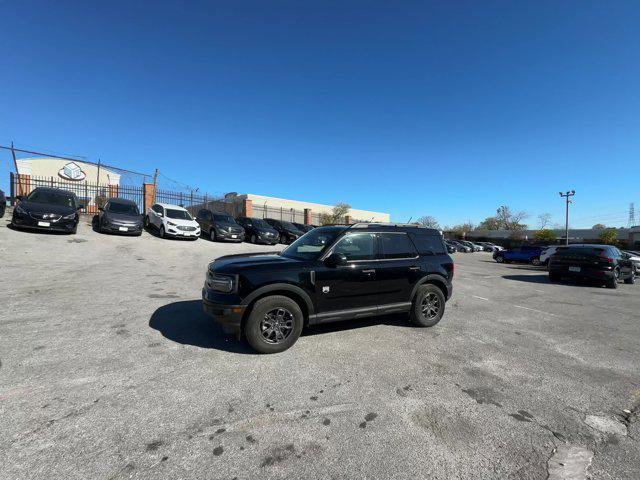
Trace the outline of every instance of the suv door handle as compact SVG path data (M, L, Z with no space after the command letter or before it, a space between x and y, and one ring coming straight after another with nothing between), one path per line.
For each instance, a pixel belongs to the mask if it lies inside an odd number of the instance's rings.
M409 270L413 271L417 271L421 269L420 268L419 266L411 266L410 265Z
M375 269L368 269L366 270L362 270L362 273L365 274L373 274L375 273Z

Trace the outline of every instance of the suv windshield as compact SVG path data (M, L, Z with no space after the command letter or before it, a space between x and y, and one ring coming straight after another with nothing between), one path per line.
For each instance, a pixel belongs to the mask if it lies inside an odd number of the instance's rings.
M325 251L344 230L344 228L338 227L325 227L312 230L297 240L284 250L281 255L285 257L301 260L316 260Z
M138 209L136 205L123 203L114 203L116 202L108 204L105 210L111 213L119 214L134 215L139 215Z
M166 215L168 218L186 220L192 220L191 216L188 212L184 210L166 209Z
M295 231L300 229L296 227L290 222L284 221L280 221L280 223L284 228Z
M46 191L36 189L28 195L25 201L37 203L50 204L72 208L76 208L74 197L71 195L60 192Z
M213 217L215 221L225 222L230 223L236 223L234 219L231 216L223 214L214 214Z

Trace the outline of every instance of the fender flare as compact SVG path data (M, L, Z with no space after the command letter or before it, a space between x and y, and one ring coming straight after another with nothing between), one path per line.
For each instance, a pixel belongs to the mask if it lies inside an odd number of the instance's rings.
M445 297L449 298L451 291L450 283L447 278L442 275L438 274L428 274L421 278L414 286L411 295L410 300L413 301L419 287L434 280L439 282L443 284L446 288Z
M285 291L293 293L300 297L304 301L309 317L315 314L315 309L312 301L308 293L304 291L301 287L292 284L284 283L275 283L273 284L266 285L255 290L245 298L243 299L242 304L247 305L251 304L258 297L262 296L266 293L278 291Z

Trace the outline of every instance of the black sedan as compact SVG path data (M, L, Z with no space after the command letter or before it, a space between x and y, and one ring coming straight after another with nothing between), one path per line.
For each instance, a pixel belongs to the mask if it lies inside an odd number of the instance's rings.
M118 198L110 198L103 207L99 207L99 213L95 219L95 224L96 230L102 233L113 233L138 236L142 235L143 225L143 219L135 202L126 199Z
M82 208L79 204L76 195L71 192L59 189L46 187L38 187L26 196L17 196L19 201L14 209L11 223L12 227L20 229L22 228L63 232L74 234L76 233L79 220L78 210Z
M273 245L277 244L279 239L279 233L273 227L263 220L258 218L244 217L239 217L235 220L245 229L245 239L250 241L252 243L257 243Z

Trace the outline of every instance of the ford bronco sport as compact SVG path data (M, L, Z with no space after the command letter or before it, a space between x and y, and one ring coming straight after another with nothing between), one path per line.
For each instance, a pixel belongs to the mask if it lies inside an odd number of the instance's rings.
M386 224L357 224L319 227L308 232L280 253L233 255L218 258L208 266L202 295L204 311L221 324L225 332L243 336L255 350L264 353L274 353L286 350L296 342L304 326L342 320L347 320L398 312L409 312L411 320L418 326L429 327L438 323L444 314L445 302L451 297L454 263L447 253L441 234L436 230L410 225Z

